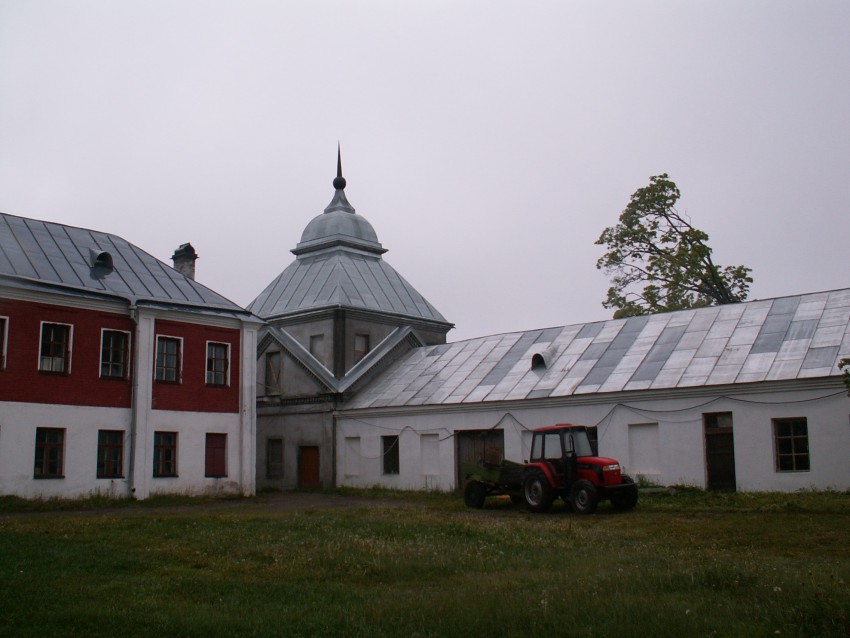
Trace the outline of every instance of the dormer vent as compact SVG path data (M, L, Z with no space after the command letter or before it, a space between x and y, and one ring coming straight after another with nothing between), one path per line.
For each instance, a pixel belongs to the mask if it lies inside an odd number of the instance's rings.
M531 367L532 370L546 370L555 361L557 354L557 348L555 345L551 345L543 351L536 353L532 356Z
M92 268L96 268L111 271L114 269L112 255L106 251L97 251L89 248L90 265Z

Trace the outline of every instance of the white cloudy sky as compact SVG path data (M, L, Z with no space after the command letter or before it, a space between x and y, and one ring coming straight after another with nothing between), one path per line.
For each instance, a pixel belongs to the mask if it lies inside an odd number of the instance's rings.
M848 287L847 253L850 242L850 3L845 0L554 1L546 0L327 0L0 0L0 211L120 234L167 263L176 246L190 240L200 255L196 279L245 306L294 258L291 253L307 223L330 202L339 139L351 204L372 223L388 252L384 257L457 326L449 339L609 318L601 306L609 281L594 265L603 250L593 243L649 177L667 171L683 192L680 207L709 235L717 263L753 268L752 299Z

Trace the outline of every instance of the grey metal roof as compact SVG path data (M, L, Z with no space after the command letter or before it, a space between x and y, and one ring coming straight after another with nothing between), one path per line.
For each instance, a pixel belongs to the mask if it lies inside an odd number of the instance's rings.
M247 308L266 320L291 314L334 307L342 307L381 312L434 322L447 323L444 317L410 284L380 257L341 247L337 247L328 251L299 258L285 269Z
M345 392L385 365L385 358L400 347L416 348L425 344L409 326L396 328L350 370L346 374L342 379L336 379L333 374L291 335L284 329L272 326L266 326L261 330L258 351L264 351L271 341L275 341L289 351L301 365L329 391L337 393Z
M21 285L40 287L47 285L60 287L70 292L118 297L135 303L148 302L230 312L245 313L244 309L208 288L182 275L172 268L122 238L112 234L0 213L0 275Z
M833 291L548 329L489 336L442 345L417 348L362 391L345 407L352 408L475 403L639 390L682 388L780 380L790 380L841 375L836 365L840 358L850 356L850 289ZM535 354L542 355L546 366L531 365Z
M323 309L341 307L388 314L450 326L444 317L409 283L380 256L387 251L381 245L371 224L353 210L344 193L345 182L340 169L334 182L335 194L324 212L309 222L297 247L292 251L297 257L248 307L252 312L266 320Z

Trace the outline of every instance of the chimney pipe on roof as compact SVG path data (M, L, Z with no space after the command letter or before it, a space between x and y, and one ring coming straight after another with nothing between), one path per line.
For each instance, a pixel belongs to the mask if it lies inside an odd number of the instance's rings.
M190 243L186 243L181 245L177 248L172 256L174 267L179 273L192 280L195 280L195 262L198 256Z

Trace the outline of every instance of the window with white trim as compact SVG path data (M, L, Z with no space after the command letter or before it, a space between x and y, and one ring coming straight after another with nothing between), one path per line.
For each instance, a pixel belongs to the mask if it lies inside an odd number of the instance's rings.
M160 382L177 383L181 382L182 356L182 338L158 335L156 338L156 347L155 380Z
M129 367L129 353L130 333L125 331L103 329L101 343L100 376L104 378L111 378L122 379L128 377Z
M42 322L41 327L39 364L39 371L60 374L70 374L71 364L72 325Z
M229 364L230 348L229 344L214 342L207 342L206 385L225 386L229 384Z
M0 370L5 369L6 365L8 329L9 320L8 317L0 316Z

